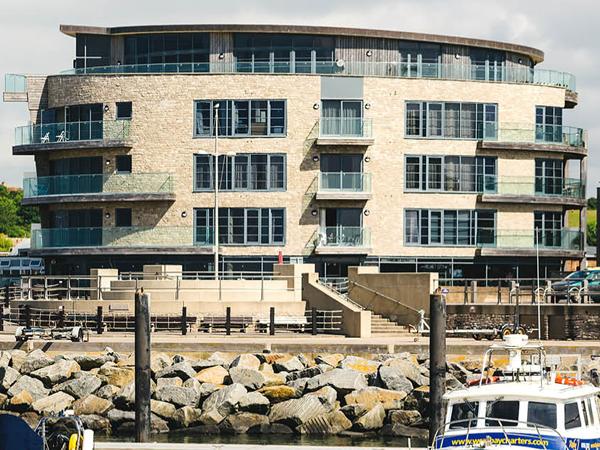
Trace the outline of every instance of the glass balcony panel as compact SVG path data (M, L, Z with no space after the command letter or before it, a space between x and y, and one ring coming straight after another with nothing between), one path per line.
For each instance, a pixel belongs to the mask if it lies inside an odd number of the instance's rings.
M27 78L25 75L17 74L5 74L5 81L4 92L9 93L23 93L27 92Z
M496 231L496 248L511 248L536 249L536 244L542 249L558 249L578 251L582 250L583 235L579 230L563 229L558 230L539 230L536 234L536 230L500 230Z
M341 226L336 226L334 227L326 227L322 228L319 234L319 238L318 245L328 247L368 247L370 244L370 234L368 229L363 227Z
M107 120L103 121L70 122L39 124L22 126L15 129L15 145L47 144L74 141L107 140L126 140L129 136L130 120Z
M319 180L319 191L364 192L370 192L370 182L371 178L370 174L362 173L338 172L321 172Z
M359 118L337 117L332 117L328 118L320 118L320 137L324 137L328 138L332 137L347 138L367 138L371 137L371 119Z
M512 142L525 143L539 143L546 144L567 145L577 147L581 147L585 146L584 129L562 125L543 125L507 123L500 123L495 133L494 132L486 133L483 138L484 141Z
M520 195L529 196L543 196L560 197L581 199L585 198L585 192L583 180L570 178L559 179L549 178L549 179L530 177L499 177L495 175L487 175L483 177L483 190L479 191L485 194L492 194L518 196Z

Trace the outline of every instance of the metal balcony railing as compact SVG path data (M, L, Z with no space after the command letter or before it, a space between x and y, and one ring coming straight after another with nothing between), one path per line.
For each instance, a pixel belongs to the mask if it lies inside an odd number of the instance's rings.
M572 91L576 91L576 80L574 75L566 72L520 66L513 67L502 63L489 63L452 64L433 62L365 62L337 60L321 61L310 59L302 59L297 56L294 62L287 60L274 61L267 59L244 60L240 58L235 61L192 63L167 63L120 65L81 68L65 70L61 75L108 74L173 73L235 73L320 74L358 76L373 76L407 78L415 78L493 82L517 83L556 86L565 88Z
M43 196L101 193L173 193L173 175L166 173L114 173L112 174L94 174L66 175L39 177L29 177L23 179L24 198L33 198Z
M484 141L512 142L525 143L536 143L562 145L566 145L576 147L585 147L585 133L583 129L564 125L542 125L526 124L504 123L499 125L495 133L490 133L483 136Z
M371 138L372 134L372 120L363 118L335 117L328 118L321 118L319 122L319 137L330 138Z
M364 192L366 193L371 192L371 174L365 173L341 172L320 172L319 177L318 190L328 192L352 192L357 193Z
M531 177L510 177L484 176L483 180L483 184L481 192L485 194L538 196L547 197L585 199L585 186L582 180L569 178L544 179Z
M370 232L369 228L350 226L336 226L332 227L323 227L318 234L317 246L322 247L366 247L370 246Z
M130 124L131 120L106 120L102 121L64 122L59 123L35 124L17 127L15 130L15 145L47 144L58 143L63 143L71 141L114 140L126 140L129 136Z

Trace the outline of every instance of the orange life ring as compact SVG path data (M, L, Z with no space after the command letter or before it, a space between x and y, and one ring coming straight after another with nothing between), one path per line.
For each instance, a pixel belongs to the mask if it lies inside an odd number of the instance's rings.
M579 386L584 384L584 382L575 378L571 377L564 377L558 374L555 378L555 383L560 384L572 386Z
M482 384L489 384L494 383L499 381L499 377L497 376L491 376L493 377L488 377L476 379L469 382L468 381L468 386L472 386Z

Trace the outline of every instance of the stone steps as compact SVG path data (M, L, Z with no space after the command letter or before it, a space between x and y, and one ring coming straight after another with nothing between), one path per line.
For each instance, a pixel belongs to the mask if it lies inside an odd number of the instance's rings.
M406 328L393 322L379 314L372 313L371 318L371 335L391 335L406 334Z

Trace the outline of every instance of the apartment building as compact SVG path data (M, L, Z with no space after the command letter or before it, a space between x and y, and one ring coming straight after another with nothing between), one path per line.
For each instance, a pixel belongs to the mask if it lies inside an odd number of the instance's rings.
M322 27L249 25L166 25L111 28L61 25L60 30L75 40L73 68L53 75L7 75L3 101L26 101L32 122L16 129L13 155L34 155L37 172L24 178L25 204L39 206L43 223L32 232L32 255L44 258L47 273L86 273L91 267L115 267L121 270L139 270L143 264L182 264L185 270L213 270L216 250L222 271L268 270L281 252L285 260L313 262L325 277L344 276L348 265L378 264L382 271L439 271L441 277L479 277L534 276L538 253L543 276L560 270L566 261L583 258L585 223L569 228L568 211L575 210L584 218L587 148L585 132L568 121L568 110L578 105L575 77L568 73L538 68L544 57L543 51L520 45L458 37L375 30Z

